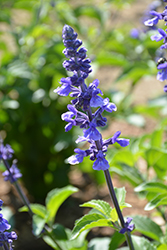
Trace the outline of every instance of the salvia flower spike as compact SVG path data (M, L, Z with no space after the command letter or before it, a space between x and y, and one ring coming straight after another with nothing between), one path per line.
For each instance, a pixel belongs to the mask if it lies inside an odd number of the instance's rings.
M134 250L130 234L130 227L125 222L117 200L108 169L109 169L109 164L106 158L106 153L109 145L117 143L122 147L125 147L129 145L129 139L119 138L122 132L118 131L112 137L104 141L98 128L106 126L107 118L103 117L103 112L106 111L110 113L114 112L118 109L114 103L110 102L108 98L102 98L103 94L99 87L99 80L95 79L91 84L87 85L85 81L86 79L92 71L90 63L91 61L86 54L87 50L84 46L80 48L82 41L77 38L77 33L69 25L64 25L62 34L64 46L66 47L63 52L67 59L63 63L63 67L68 71L70 71L70 76L65 78L61 78L60 82L61 86L55 89L54 92L61 96L66 96L70 95L72 97L71 104L67 104L68 111L61 116L62 120L66 121L65 132L71 130L73 126L79 126L83 131L83 135L78 137L75 143L84 142L84 141L89 143L89 149L83 150L77 148L73 151L77 153L68 158L68 162L74 165L82 162L85 157L89 156L90 160L93 161L93 170L103 170L105 175L106 181L109 189L110 195L119 217L122 229L124 231L130 250ZM127 227L129 231L127 232Z
M72 129L73 126L78 126L83 129L83 136L77 139L77 143L81 141L85 141L89 142L90 146L88 150L82 150L76 149L75 151L76 155L69 157L68 161L71 164L76 164L82 162L85 157L89 156L90 160L94 161L93 165L93 169L98 170L105 170L109 168L109 164L105 157L109 145L116 143L123 147L127 146L129 143L129 139L118 138L121 133L120 131L116 132L114 136L107 140L103 140L98 128L106 125L107 119L101 115L105 111L110 112L114 112L118 109L115 104L110 102L108 98L102 99L103 92L98 88L99 82L97 78L91 83L87 87L85 80L89 75L92 71L90 63L92 62L87 57L86 53L87 51L85 47L79 47L82 45L82 41L77 38L77 33L69 26L65 24L62 34L64 46L66 47L63 52L68 59L64 61L63 66L66 70L72 72L71 76L66 78L62 78L60 81L61 86L54 90L54 92L62 96L66 96L70 95L73 98L71 102L72 103L67 105L68 111L61 116L62 120L66 121L68 123L65 127L66 132ZM91 108L97 109L93 114Z

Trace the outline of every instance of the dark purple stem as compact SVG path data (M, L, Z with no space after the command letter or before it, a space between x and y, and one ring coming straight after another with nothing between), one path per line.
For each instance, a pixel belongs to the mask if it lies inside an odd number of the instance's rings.
M28 207L28 211L31 217L33 216L33 213L30 207L29 202L27 198L22 190L20 186L17 182L18 181L14 181L13 184L17 190L17 191L19 194L24 204ZM12 173L10 171L10 167L8 161L3 159L3 162L6 168L9 172L12 177Z

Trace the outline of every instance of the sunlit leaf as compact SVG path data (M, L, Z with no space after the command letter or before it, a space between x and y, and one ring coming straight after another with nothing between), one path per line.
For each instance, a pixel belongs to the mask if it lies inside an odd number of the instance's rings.
M66 187L58 189L58 188L52 190L47 194L46 201L46 206L48 215L47 222L53 223L55 215L56 215L57 211L63 202L72 194L78 191L78 189L72 186L66 186Z

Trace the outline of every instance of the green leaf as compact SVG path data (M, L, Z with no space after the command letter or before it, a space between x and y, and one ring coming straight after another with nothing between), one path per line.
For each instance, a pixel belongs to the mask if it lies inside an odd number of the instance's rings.
M48 236L43 236L44 241L54 249L59 250L59 248L57 247L57 243L61 248L63 250L87 250L88 246L87 245L87 241L85 240L87 233L87 231L82 232L78 238L73 240L70 240L71 236L71 230L67 228L64 228L62 225L56 224L52 226L54 227L52 228L56 229L53 233L53 231L51 232L52 236L53 237L46 235ZM55 241L52 240L54 239Z
M145 210L148 211L153 209L161 205L167 205L167 192L165 193L157 195L154 199L153 199L145 206Z
M160 130L157 130L152 133L151 140L151 146L153 147L157 147L157 148L161 147L162 143L163 133L163 129L158 129Z
M90 201L85 203L79 206L84 207L89 207L94 208L102 213L106 219L110 219L112 209L110 205L108 205L110 204L102 200L92 200Z
M33 233L35 236L39 236L42 231L45 225L46 222L47 221L38 215L33 215L33 224L32 222L33 228Z
M105 237L103 238L95 238L90 241L88 245L88 250L100 250L104 249L102 250L107 250L109 249L109 245L111 240L111 238Z
M52 227L52 231L51 233L54 239L57 240L67 240L68 238L67 234L65 230L64 226L63 226L60 224L54 224Z
M135 188L134 190L137 192L146 191L157 193L166 193L167 191L167 186L165 184L158 182L145 182L147 183L143 183Z
M110 167L110 169L109 169L111 173L115 172L116 173L124 178L126 178L131 184L135 186L140 184L142 180L142 178L141 174L137 168L133 167L133 168L128 166L128 165L120 163L120 165L119 169L118 167Z
M150 242L145 238L137 236L132 235L132 240L134 247L135 250L157 250L157 248Z
M159 241L160 241L160 239L163 235L163 233L159 225L158 225L149 218L145 216L140 216L138 215L133 217L133 222L135 225L135 230L136 230L146 236L154 240Z
M112 227L112 225L111 220L107 220L102 214L92 213L93 214L88 214L84 216L83 217L76 221L75 226L72 233L72 239L75 239L78 235L79 237L80 233L84 231L85 230L89 229L89 230L95 227L100 227L107 226Z
M54 249L57 250L59 250L58 246L56 244L52 239L52 238L48 236L44 236L42 237L45 242ZM64 249L63 248L63 250L64 250Z
M45 218L47 212L45 206L38 204L30 204L30 207L33 213L43 218ZM24 206L20 208L19 211L20 212L27 212L29 211L27 206Z
M124 235L119 233L119 232L116 231L113 235L112 234L111 241L109 246L109 250L113 250L118 249L116 248L125 242L125 236Z
M58 188L52 190L47 194L46 201L46 206L48 215L47 222L49 223L53 223L55 215L56 215L57 211L63 202L72 194L78 191L78 189L70 185L63 188L58 189Z
M114 222L118 221L118 216L117 212L115 208L113 208L110 215L111 217L111 221ZM121 208L121 207L120 206L120 208Z
M95 7L96 6L90 6L86 5L88 6L79 6L79 7L75 9L76 16L80 16L83 15L95 18L99 20L101 23L101 16L100 9Z
M118 162L119 163L123 163L128 165L129 166L133 167L135 162L134 156L130 150L119 150L121 151L117 151L112 158L111 162L109 163L112 165L113 165Z
M108 52L104 51L101 51L97 56L96 60L99 64L101 66L107 65L122 66L126 64L127 62L125 58L121 55L116 53L114 54L115 53L110 53L107 51Z
M162 149L154 148L149 148L145 153L145 158L148 163L149 168L150 167L152 166L156 172L159 178L162 179L163 179L165 175L167 170L166 166L167 158L167 151Z
M163 245L158 246L157 250L166 250L167 249L167 245L165 244L161 244Z
M114 188L118 202L120 207L123 208L127 207L131 207L131 205L125 202L126 192L125 187L121 187L123 188Z

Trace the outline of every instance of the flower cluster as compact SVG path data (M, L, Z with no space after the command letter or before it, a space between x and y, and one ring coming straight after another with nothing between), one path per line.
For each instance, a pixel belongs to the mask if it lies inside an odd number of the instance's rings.
M17 161L18 160L14 159L11 167L8 167L7 159L8 160L10 160L13 156L14 151L11 147L11 146L7 144L8 145L4 146L1 140L0 149L0 160L2 160L7 168L7 169L2 175L4 176L4 180L7 181L9 180L12 184L14 182L21 177L22 177L22 175L17 167Z
M4 245L4 249L7 249L12 250L13 248L12 249L12 244L13 240L17 240L17 234L13 231L9 232L5 230L9 230L11 227L11 226L6 219L3 218L3 214L0 213L0 247L3 247ZM4 201L0 200L0 210L2 210L2 206L3 202Z
M107 119L101 115L104 111L111 112L118 110L115 104L110 102L108 98L102 99L103 92L98 88L99 82L98 78L87 86L85 80L89 75L92 71L90 63L92 62L88 59L86 54L87 50L83 47L79 48L82 44L81 40L77 39L77 33L69 26L65 24L62 34L64 46L66 47L63 52L68 60L64 60L63 66L66 70L72 72L71 76L64 78L62 78L60 82L61 86L54 90L54 92L62 96L69 96L73 97L71 104L67 105L68 111L62 115L62 120L66 121L65 132L69 131L73 126L78 126L83 129L83 135L78 138L76 142L81 142L85 141L90 143L90 147L86 150L82 150L78 148L74 150L77 155L70 156L68 160L70 164L75 164L79 163L83 161L84 157L89 156L92 161L94 161L93 166L94 170L105 170L109 168L109 163L105 158L108 146L116 142L123 147L127 146L129 143L129 139L122 139L118 138L122 132L117 131L113 137L107 140L103 140L101 134L97 128L102 127L106 125ZM92 112L92 107L96 111Z
M145 21L144 23L146 26L153 27L158 24L159 20L163 20L165 23L166 26L167 24L167 6L165 6L165 8L162 13L155 11L154 10L150 11L150 13L153 17ZM167 80L167 60L164 58L160 58L157 63L157 69L160 70L157 75L157 79L161 81ZM160 49L167 49L167 29L163 30L164 29L159 28L157 34L151 36L151 40L158 42L161 40L163 40L163 45L160 46ZM167 85L165 85L164 88L164 92L167 92ZM167 0L164 0L164 2L167 2Z
M16 163L17 165L17 161L18 160L14 159L12 165L9 170L6 170L2 175L4 176L4 180L7 181L9 180L11 183L15 182L16 180L22 177L22 173L21 175L19 168L18 170Z
M5 147L1 141L0 144L1 142L0 147L0 161L1 159L4 160L8 160L12 158L13 156L14 151L13 150L10 145L6 144L6 145Z
M135 226L136 225L132 224L130 226L130 224L132 220L132 218L131 217L127 217L127 220L124 225L124 229L123 227L119 232L119 233L124 234L126 232L130 232L134 230Z

